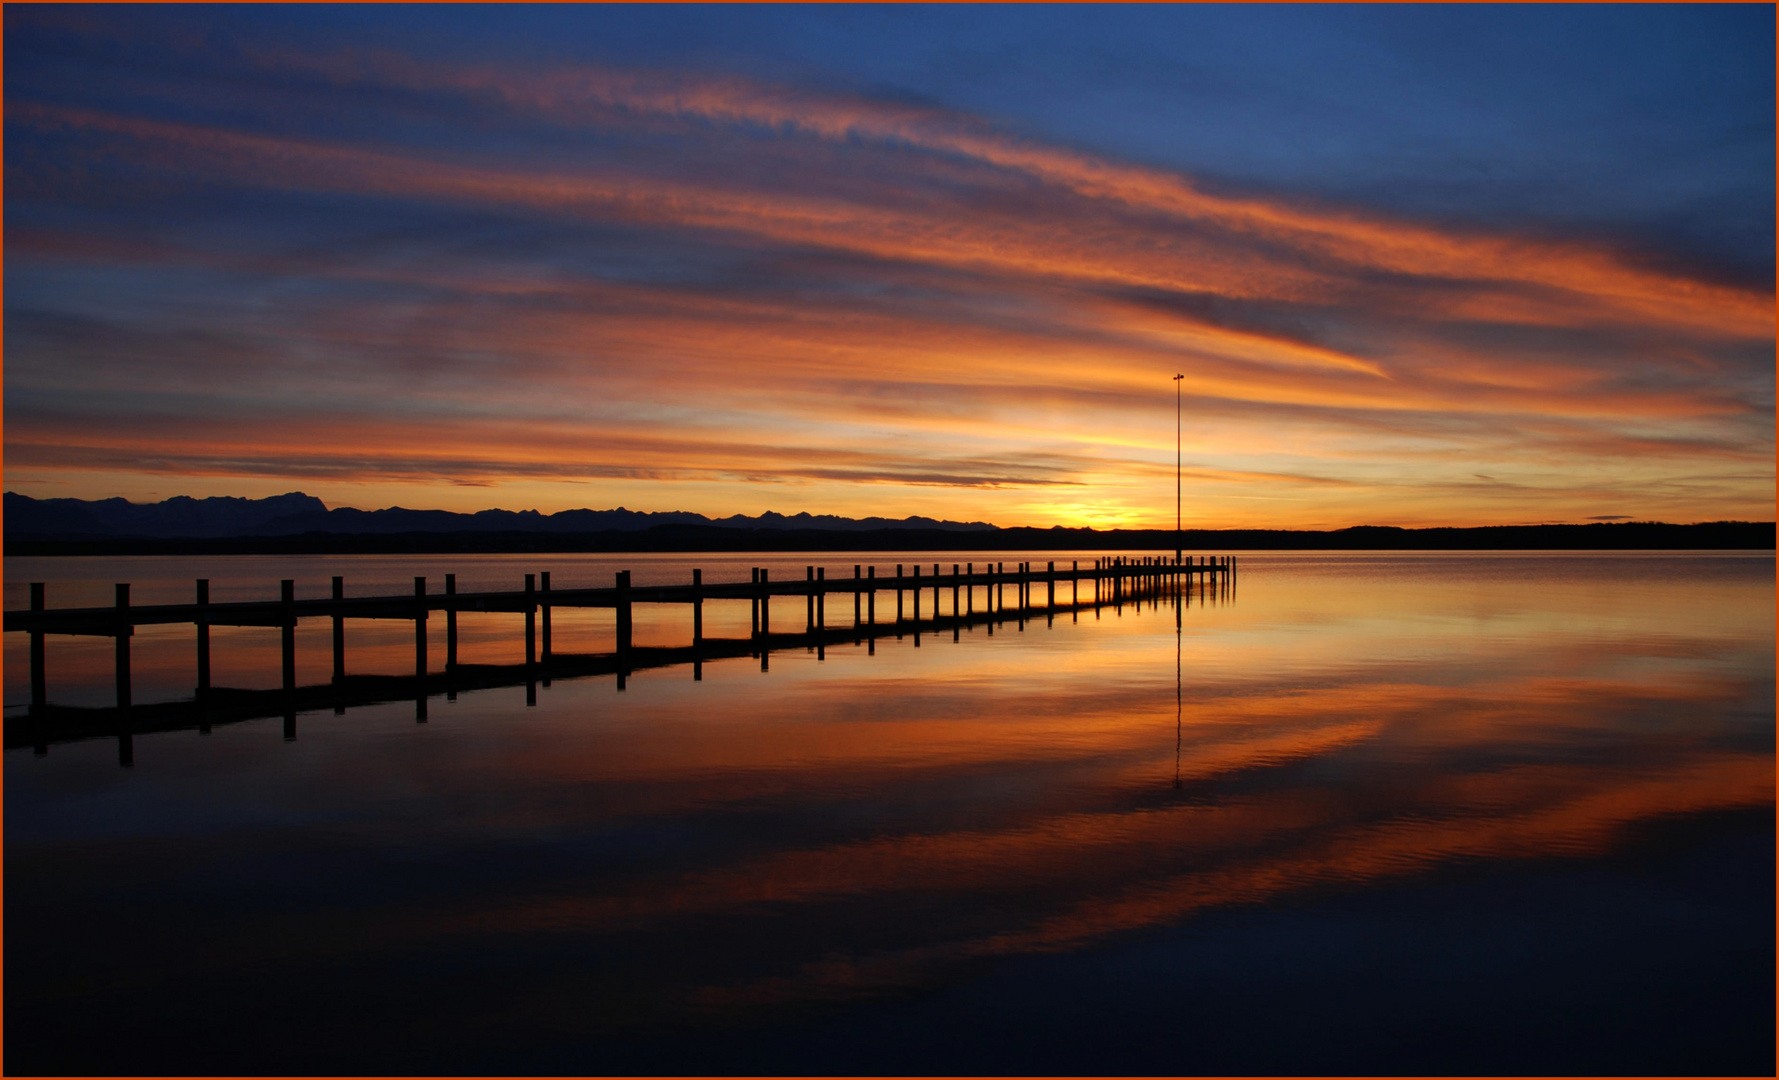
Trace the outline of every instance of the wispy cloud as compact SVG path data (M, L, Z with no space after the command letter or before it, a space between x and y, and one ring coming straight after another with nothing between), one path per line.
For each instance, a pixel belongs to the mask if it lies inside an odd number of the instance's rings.
M9 175L18 208L10 227L8 462L26 480L63 472L321 480L337 502L404 483L492 485L502 505L600 502L718 511L874 507L1049 523L1081 520L1073 495L1045 508L1043 489L1097 488L1128 522L1152 513L1172 469L1171 375L1186 374L1186 462L1195 477L1216 479L1196 508L1212 523L1477 522L1524 515L1475 494L1478 471L1522 488L1544 516L1565 505L1641 517L1765 516L1771 507L1773 298L1576 240L1445 228L1306 200L1213 191L1189 177L1053 145L956 110L709 74L580 67L533 73L387 54L258 50L207 59L237 80L268 79L305 106L245 114L145 97L130 108L11 94ZM1767 463L1687 493L1685 475L1720 475L1724 458ZM351 124L315 120L346 101L360 110ZM440 505L466 506L488 495L439 493ZM1307 485L1326 492L1315 501L1279 499ZM680 506L692 481L705 504Z

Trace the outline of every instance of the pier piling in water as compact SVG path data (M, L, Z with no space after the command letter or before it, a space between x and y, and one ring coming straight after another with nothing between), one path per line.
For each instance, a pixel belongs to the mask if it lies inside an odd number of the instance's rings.
M552 655L551 606L550 602L551 582L550 572L544 571L539 574L540 584L540 605L539 616L541 624L541 656L546 669ZM548 685L547 674L543 682Z
M129 583L117 583L113 607L47 610L44 582L31 583L29 609L5 613L5 629L30 635L31 709L14 724L39 744L70 716L112 713L52 706L47 689L47 638L54 634L112 636L116 647L116 709L119 721L132 709L131 638L137 625L190 623L196 631L197 684L193 699L206 702L198 725L206 730L212 717L232 716L256 695L274 694L294 736L294 709L364 700L367 687L391 676L348 676L345 663L344 622L351 618L412 620L415 628L415 672L410 681L418 720L426 717L426 698L436 689L453 696L460 686L482 685L502 669L522 672L529 702L535 702L535 684L565 670L584 675L598 655L556 655L550 616L555 606L616 609L616 636L613 660L620 690L634 663L692 662L696 680L709 656L755 653L766 671L774 642L770 620L771 597L802 594L806 604L805 644L823 660L826 645L844 638L864 642L874 655L876 639L875 598L880 586L875 565L855 564L852 580L827 581L825 567L809 566L802 581L773 583L766 567L753 568L747 583L709 585L695 568L689 584L635 587L627 570L616 573L612 588L555 589L549 573L525 574L522 592L458 593L455 574L446 574L443 594L428 595L424 576L417 576L411 596L346 598L342 577L334 576L328 599L297 600L293 580L282 580L277 600L212 604L208 579L196 579L195 603L139 607L131 604ZM920 565L896 564L896 616L893 633L920 638L950 623L954 639L979 622L991 636L1003 620L1023 625L1039 608L1034 588L1042 582L1047 622L1053 625L1061 580L1072 585L1067 605L1078 619L1080 609L1170 603L1185 607L1195 585L1202 599L1222 603L1232 599L1238 560L1234 556L1165 557L1096 558L1088 568L1075 559L1066 570L1019 561L1009 575L1004 563L992 562L979 574L973 564L952 564L950 612L943 610L944 566L931 563L932 610L925 610ZM217 690L212 684L209 628L216 625L278 627L282 642L278 691ZM526 622L524 668L458 664L457 612L464 610L522 613ZM632 648L634 603L691 603L691 647ZM332 622L332 674L324 686L299 688L295 678L295 631L300 618L325 617ZM703 604L709 599L750 601L750 641L711 641L705 637ZM429 672L427 622L434 608L447 613L444 673ZM837 591L853 593L853 626L831 632L825 617L826 594ZM129 758L130 723L119 722L120 760ZM1007 585L1013 585L1015 609L1006 611ZM544 629L540 659L536 623L541 614ZM1093 582L1091 603L1080 587L1084 579ZM979 614L974 603L978 587L986 602ZM913 609L905 607L904 592L912 592ZM164 712L177 703L149 707Z
M196 696L201 697L209 692L211 684L211 665L209 624L202 611L209 603L209 579L197 579L195 583L195 596L199 614L194 617L196 654ZM337 616L335 620L336 627L341 623Z
M703 606L701 569L696 568L692 569L693 603L693 641L695 645L701 644L703 639Z
M446 652L445 667L448 674L456 671L458 664L458 629L457 610L454 600L450 600L446 610ZM448 572L445 576L445 595L449 598L454 598L456 594L456 575Z
M762 672L769 671L770 635L770 591L769 568L761 567L758 574L759 638L760 647L759 654Z
M296 686L295 655L295 631L297 619L295 614L294 579L281 580L281 614L280 623L281 635L282 687L286 694L294 693Z
M32 631L29 636L30 656L31 701L30 710L32 714L41 713L47 703L47 694L44 634L40 631ZM45 584L41 582L30 583L30 611L41 612L45 610ZM200 670L207 670L207 653L201 653Z
M416 605L414 620L415 634L415 688L416 722L424 722L427 718L427 695L426 691L427 669L427 621L428 615L426 585L426 577L417 575L413 580Z
M342 682L345 677L344 651L344 617L337 613L332 616L332 680L336 683ZM336 602L344 600L343 576L333 576L331 580L332 598ZM447 592L451 592L451 584L454 580L454 575L447 575ZM207 582L202 582L203 587L207 592Z
M701 681L703 672L703 602L701 569L695 567L692 571L693 607L693 681Z
M535 576L527 573L524 577L524 597L525 643L524 662L528 670L534 667L536 663L535 583Z
M630 571L618 571L615 576L616 610L616 648L619 664L617 683L620 690L625 689L630 651L632 647L632 608L630 596Z
M427 635L426 578L421 575L413 578L416 603L416 611L414 616L415 630L415 678L422 681L427 675Z
M117 615L115 630L115 686L116 708L121 712L129 709L131 704L130 638L133 632L133 625L129 622L130 612L130 584L118 582L115 586L115 607Z

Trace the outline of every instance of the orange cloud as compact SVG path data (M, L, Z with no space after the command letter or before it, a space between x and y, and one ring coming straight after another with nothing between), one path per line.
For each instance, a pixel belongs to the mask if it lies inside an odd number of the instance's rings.
M159 179L490 213L537 228L622 228L722 260L752 260L751 278L642 280L576 266L571 244L554 264L430 253L365 259L311 246L281 251L161 234L106 237L29 225L10 240L15 265L180 267L236 290L242 277L304 284L173 334L148 317L111 315L78 325L16 312L8 455L26 484L142 474L317 479L335 503L447 478L545 509L604 502L726 513L762 509L748 484L775 482L778 507L946 513L983 491L1010 493L991 514L1009 525L1153 521L1172 465L1168 376L1187 374L1187 472L1218 483L1196 500L1201 524L1483 523L1611 513L1684 519L1763 516L1772 496L1771 423L1772 298L1642 266L1599 246L1426 226L1309 203L1204 192L1188 178L1020 139L968 115L728 79L589 69L532 75L432 67L395 56L261 56L267 66L475 100L593 135L671 132L690 146L729 130L733 169L642 149L617 157L541 158L346 142L15 101L7 118L76 155L101 153ZM312 401L290 438L242 424L229 433L171 402L225 393L282 411ZM88 398L86 422L57 394L72 357L119 405ZM371 425L334 423L364 401L402 402ZM672 484L695 484L715 505L679 506ZM119 423L125 387L136 388L137 421ZM1097 510L1075 497L1031 492L1093 487ZM432 504L479 509L471 502L433 488ZM42 193L25 165L14 189Z

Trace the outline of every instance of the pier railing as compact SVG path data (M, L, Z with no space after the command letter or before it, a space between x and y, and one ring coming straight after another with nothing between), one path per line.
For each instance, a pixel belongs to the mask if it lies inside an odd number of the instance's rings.
M561 678L616 674L619 690L634 669L690 664L699 680L705 660L755 656L766 671L774 649L866 642L873 653L879 636L957 633L964 627L1016 622L1155 597L1183 582L1227 590L1237 574L1234 556L1174 559L1167 557L1102 558L1090 566L1022 563L961 564L896 565L894 575L878 576L876 566L854 566L853 577L827 578L823 567L807 567L804 579L772 580L768 568L753 568L748 582L706 583L695 568L689 584L633 586L629 571L617 571L612 588L553 589L549 572L525 575L523 590L458 593L455 574L445 574L443 592L430 591L425 577L416 577L411 595L346 598L343 577L333 577L331 597L297 600L294 580L282 580L278 601L210 603L208 579L197 579L193 604L131 605L129 583L118 583L112 607L48 609L43 583L31 583L29 609L4 612L4 630L30 634L31 701L28 715L6 720L6 747L105 735L193 727L283 714L290 738L298 711L413 699L418 720L425 720L427 697L472 689L525 684L528 703L535 703L536 683ZM190 624L194 629L196 686L192 700L132 706L130 639L137 625ZM48 701L46 639L48 635L104 636L116 639L115 707L98 709L55 706ZM242 690L212 686L209 628L217 625L281 628L281 688L274 690ZM343 623L348 619L397 619L414 623L414 676L348 675ZM459 664L457 618L459 612L504 612L524 615L524 663L508 665ZM616 611L614 650L609 653L558 654L553 648L551 615L553 608L610 608ZM690 604L694 617L688 646L636 648L633 643L632 609L635 604ZM332 679L324 685L296 685L296 625L303 618L332 619ZM749 638L707 638L703 631L703 603L708 600L749 600L753 608ZM773 630L773 598L804 597L803 629ZM428 671L428 625L434 612L445 613L445 671ZM851 624L831 625L825 601L836 594L852 596ZM894 616L878 619L878 594L894 593ZM1059 601L1059 585L1068 587L1068 597Z

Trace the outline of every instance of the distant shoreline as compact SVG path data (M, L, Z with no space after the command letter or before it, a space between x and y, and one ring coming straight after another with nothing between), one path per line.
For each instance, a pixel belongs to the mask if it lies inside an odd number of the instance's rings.
M842 531L814 529L749 529L665 524L644 530L567 533L457 531L426 533L329 533L213 538L7 539L5 556L43 556L437 554L814 551L1035 550L1060 548L1130 552L1173 551L1175 531L1011 528L980 531L901 529ZM1622 523L1411 529L1371 526L1332 530L1189 529L1178 534L1181 547L1192 553L1280 550L1775 550L1775 522L1719 522L1698 524Z

